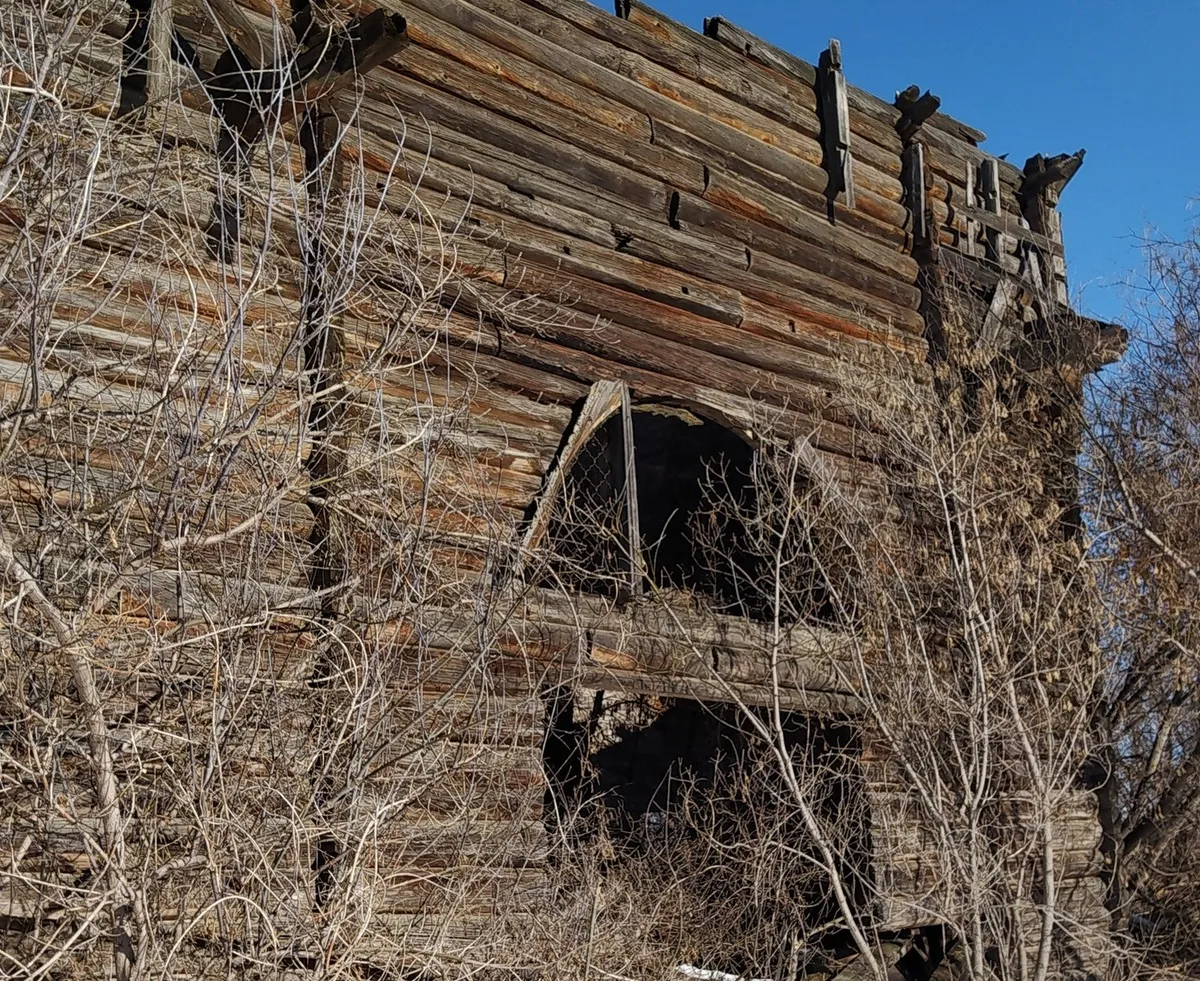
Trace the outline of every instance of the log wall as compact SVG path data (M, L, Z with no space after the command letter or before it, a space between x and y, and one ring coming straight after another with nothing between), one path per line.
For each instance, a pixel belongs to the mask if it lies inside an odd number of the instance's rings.
M817 69L715 18L702 35L632 0L617 17L579 0L387 0L381 7L406 18L410 45L330 104L348 129L340 148L366 175L359 191L405 245L398 254L363 254L361 274L374 285L337 317L346 381L333 492L350 500L357 466L373 466L388 495L352 506L384 527L419 521L436 561L439 594L453 598L420 624L389 607L373 640L392 672L386 724L407 732L425 699L448 713L424 751L460 754L407 772L456 774L375 844L379 866L423 873L382 884L377 914L428 944L469 944L496 905L497 862L515 915L544 901L540 689L563 678L630 691L716 697L673 651L666 628L607 610L556 609L553 596L488 598L501 611L481 642L463 604L487 597L486 544L515 537L592 382L618 378L640 399L674 400L745 430L764 406L813 443L819 459L856 494L886 485L886 469L829 405L846 370L888 370L927 385L929 348L919 276L939 248L975 262L982 278L1021 274L1030 248L1039 253L1056 294L1062 280L1061 235L1028 227L1021 169L996 160L998 198L981 198L982 134L938 113L906 132L901 110L850 85L847 96L854 197L831 196ZM48 308L58 342L39 365L41 388L65 405L105 404L115 417L137 405L159 370L178 424L210 438L231 415L258 411L267 422L253 429L253 464L212 485L225 528L254 511L264 480L288 488L274 503L273 544L209 544L176 568L136 565L110 607L151 647L209 604L232 604L230 567L244 569L243 610L297 599L304 663L269 658L271 685L314 675L323 607L312 596L315 439L303 399L258 404L252 383L295 361L302 338L304 272L286 206L272 229L278 248L264 273L252 246L268 219L252 207L241 230L245 249L223 265L208 257L203 226L211 208L216 125L194 84L145 126L119 138L158 154L174 183L132 173L113 180L112 213L99 220ZM119 493L134 454L118 424L99 450L93 420L68 416L55 430L28 444L20 471L5 475L14 523L35 542L53 533L45 514ZM924 840L882 776L872 788L892 929L917 924ZM64 94L105 126L118 99L124 19L103 19L63 77ZM229 355L225 339L186 330L221 320L229 290L246 298L235 383L224 392L171 389L172 370L159 365L164 331L196 374ZM398 314L415 306L403 270L440 283L419 335L434 338L418 367L378 369L371 354ZM120 530L122 555L153 547L182 456L150 475ZM262 192L285 187L302 202L303 155L294 141L259 154L243 181ZM796 709L852 713L854 696L797 659ZM752 643L721 633L731 681L748 701L765 697ZM421 467L428 412L438 409L466 421L445 439L452 451L433 473ZM0 381L9 404L29 398L30 354L17 341L0 351ZM45 217L8 203L0 234L8 252ZM1085 815L1064 859L1079 882L1095 876ZM924 198L903 180L905 148L922 144ZM210 60L220 48L199 18L178 21ZM416 449L377 464L380 430ZM364 535L355 569L386 561L378 542ZM461 809L465 788L483 788L495 807ZM140 237L151 227L171 252L147 256ZM212 670L214 652L200 646L195 674ZM477 693L490 687L489 715L471 711ZM293 748L315 738L294 719ZM13 284L3 286L11 310L25 300ZM932 231L918 233L913 219L927 212ZM129 679L115 654L102 667ZM48 827L46 849L67 832ZM72 596L69 564L59 592ZM153 200L149 215L129 200Z

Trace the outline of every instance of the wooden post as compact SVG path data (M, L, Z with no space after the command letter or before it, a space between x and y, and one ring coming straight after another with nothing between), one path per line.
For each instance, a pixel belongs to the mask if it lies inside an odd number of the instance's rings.
M1003 348L1007 346L1011 339L1011 331L1006 328L1006 320L1012 306L1020 296L1020 285L1010 277L1003 277L997 285L976 341L976 347L993 346Z
M1062 191L1082 166L1086 151L1082 149L1073 154L1062 154L1049 158L1039 154L1029 158L1024 167L1025 178L1018 194L1024 215L1032 230L1045 235L1057 244L1062 245L1061 215L1056 211ZM1052 267L1042 271L1044 277L1042 281L1053 293L1060 304L1066 305L1069 300L1064 270L1058 270ZM1053 262L1055 257L1046 256L1047 261Z
M966 228L965 241L961 250L965 255L973 257L977 254L977 241L979 233L979 222L969 217L966 221ZM965 166L966 203L968 207L975 207L979 203L976 191L977 179L976 169L973 163L968 161Z
M997 215L1001 213L999 169L997 160L991 157L987 157L981 162L979 170L980 180L979 185L981 200L981 206L992 213Z
M150 6L146 45L147 65L146 84L146 100L149 107L159 110L169 94L172 70L173 0L153 0Z
M929 238L923 145L917 141L904 148L902 160L902 177L906 198L906 204L912 217L912 232L915 245L927 244Z
M643 576L643 564L641 550L636 468L636 456L634 438L631 398L628 386L623 384L621 393L624 457L625 495L629 546L630 552L630 578L631 594L636 595L641 591Z
M982 206L988 211L998 216L1002 214L999 168L999 163L994 157L986 157L980 164L980 186L982 197ZM994 227L987 227L986 234L989 258L999 265L1003 265L1005 257L1011 254L1016 249L1016 242L1013 237Z
M844 204L849 208L854 208L854 193L852 167L851 140L847 94L839 40L831 39L828 47L820 56L818 70L818 84L824 140L825 165L829 175L827 194L831 204L839 193L845 193Z

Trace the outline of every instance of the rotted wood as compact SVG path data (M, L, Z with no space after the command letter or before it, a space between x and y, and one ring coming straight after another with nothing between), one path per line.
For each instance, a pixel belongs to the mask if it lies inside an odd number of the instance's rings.
M821 105L825 164L830 179L825 193L831 202L841 193L847 207L853 209L855 198L849 110L840 41L831 38L828 48L820 55L817 86Z
M1061 241L1061 225L1056 209L1062 192L1081 167L1087 152L1083 148L1073 154L1062 154L1049 158L1039 154L1029 158L1024 167L1024 179L1018 191L1018 199L1024 216L1032 229L1057 241Z

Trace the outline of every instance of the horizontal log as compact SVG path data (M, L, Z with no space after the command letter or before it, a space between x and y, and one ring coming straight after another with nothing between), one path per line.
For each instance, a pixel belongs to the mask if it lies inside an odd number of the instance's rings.
M607 84L601 70L580 58L571 65L571 52L559 52L543 42L519 44L522 32L498 23L488 24L488 14L452 0L410 0L405 5L419 9L425 16L413 20L409 33L415 45L432 55L431 61L453 60L484 75L493 76L524 91L638 141L650 142L653 130L645 116L628 112L628 102L619 98L622 89L633 88L623 80ZM568 73L567 69L581 64L591 69ZM405 60L423 56L420 52L409 52Z
M730 49L808 85L815 85L816 71L814 66L790 54L721 17L712 17L705 20L704 33ZM855 86L847 86L847 94L851 109L893 131L902 114L895 106ZM927 123L954 140L980 142L985 139L985 134L941 112L934 114Z
M647 175L676 182L698 192L703 189L703 168L699 163L689 161L646 139L633 138L592 121L580 112L558 107L498 78L415 48L411 55L395 65L387 65L373 76L373 92L390 95L408 79L421 84L420 94L436 102L446 102L430 95L429 86L482 108L493 118L492 130L509 123L509 133L531 130L565 145L578 156L594 155L632 168ZM492 138L490 133L461 126L455 116L444 116L445 105L439 105L429 116L440 124L454 127L480 137ZM511 150L515 144L510 135L500 146Z
M910 309L915 309L919 302L919 292L914 285L915 274L907 280L880 272L831 246L832 234L820 245L783 233L769 225L732 216L712 203L708 195L702 198L680 193L674 219L680 228L698 234L707 233L719 239L729 240L750 248L756 254L765 254L797 268ZM802 274L790 280L799 286L805 280ZM844 239L858 240L859 236L847 234ZM839 231L836 227L825 225L833 233Z
M629 168L612 165L626 163L622 154L614 154L608 137L609 153L594 153L558 136L552 136L524 123L412 78L392 72L391 66L382 66L373 76L373 85L367 107L376 109L383 118L395 118L396 109L411 116L406 126L419 125L415 118L423 116L432 124L436 139L443 133L468 134L474 139L520 157L542 161L542 173L547 169L570 175L590 186L621 198L628 195L636 200L636 189L645 183L639 178L628 189L621 178L622 171ZM638 148L633 164L642 158L636 170L643 174L697 191L704 190L703 166L673 154L668 158L660 151L648 145ZM590 132L595 140L601 141L597 127ZM392 133L403 128L392 123ZM494 85L490 97L497 98ZM634 144L625 145L634 153Z
M904 307L842 285L798 264L806 259L820 262L818 254L805 248L794 265L765 254L747 254L746 244L712 236L702 238L682 228L672 229L628 215L612 224L618 238L617 249L608 249L568 236L560 236L532 224L490 215L477 207L472 213L506 243L509 252L525 263L549 267L580 279L578 293L584 293L587 279L594 279L735 326L744 318L736 289L769 303L774 300L786 302L851 333L901 331L919 335L925 326L915 308L919 295L915 287L898 284L889 292L912 306ZM883 293L887 278L865 272L858 278L846 263L825 266L848 279L856 278ZM519 286L519 274L510 270L509 285Z
M829 178L824 169L794 156L771 152L771 148L761 145L754 161L740 154L720 152L691 133L664 123L656 127L656 143L699 161L708 161L710 176L728 172L782 195L793 195L796 201L806 204L816 214L826 213L827 205L824 193ZM876 233L878 238L893 244L904 244L903 230L909 221L908 211L899 201L886 199L865 189L857 196L855 210L835 206L835 216L850 228L870 233L875 231L876 223L886 226ZM848 216L860 211L870 222L854 222ZM758 160L769 158L766 167Z
M927 340L899 331L876 331L860 326L849 331L841 324L833 325L822 319L802 316L795 311L760 302L752 297L744 296L742 303L745 316L740 326L741 330L763 337L789 336L798 344L819 354L842 359L837 372L852 370L851 365L870 365L872 370L898 369L915 378L926 378L924 366L928 350Z
M789 319L781 312L771 318L782 325L772 330L760 320L750 332L757 340L747 338L749 312L737 326L726 325L613 287L590 283L583 289L574 277L547 270L526 271L526 285L535 291L566 297L576 310L671 341L676 341L738 362L831 389L836 387L846 358L857 352L852 334L853 324L836 333L824 323L790 320L790 329L781 323ZM873 342L901 346L891 335L872 335ZM754 301L756 311L761 307Z
M884 225L859 213L843 209L836 214L834 223L829 221L826 213L820 213L818 201L825 201L821 192L802 193L794 184L786 195L757 185L749 180L727 172L710 172L710 180L703 196L703 201L729 215L731 219L744 218L779 230L802 241L845 257L855 263L886 274L908 284L916 281L917 261L900 250L907 240L904 233L898 226ZM881 244L879 238L893 244Z
M713 223L752 246L757 245L753 232L770 246L769 251L829 277L898 302L914 305L913 287L839 257L844 253L909 277L908 284L916 279L916 262L876 246L847 230L831 225L774 194L774 199L787 208L783 215L774 219L777 228L792 219L789 230L798 231L818 248L788 241L788 237L744 222L733 216L722 217L711 201L733 201L726 189L733 181L721 180L718 187L710 186L703 199L689 198ZM527 174L522 177L522 193L512 192L511 186L474 179L468 170L437 167L423 156L418 159L420 180L443 192L466 193L485 204L604 245L615 245L611 224L624 209L570 187ZM470 168L510 176L510 167L464 149L449 154ZM593 212L587 213L545 204L525 188L532 188ZM666 194L663 188L647 187L643 199L658 197L660 217L669 209ZM752 210L766 218L760 206L738 201L744 211ZM432 140L431 153L446 155L441 140ZM640 210L627 212L636 218L645 216ZM403 195L403 188L395 187L394 194ZM607 212L607 224L598 215ZM367 120L364 125L375 127L374 121Z

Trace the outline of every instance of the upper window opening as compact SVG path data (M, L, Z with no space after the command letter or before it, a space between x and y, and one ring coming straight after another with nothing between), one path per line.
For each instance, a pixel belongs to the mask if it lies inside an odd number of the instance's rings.
M791 557L780 592L775 591L774 554L787 495L770 486L771 474L752 445L732 430L675 405L630 404L627 396L622 400L612 397L605 408L586 404L575 429L587 431L581 443L568 442L560 463L563 473L551 475L550 514L543 516L547 559L542 583L614 598L655 588L680 591L718 612L757 619L773 618L777 608L783 620L834 623L834 605L806 529L789 528Z

